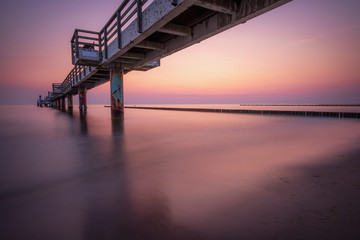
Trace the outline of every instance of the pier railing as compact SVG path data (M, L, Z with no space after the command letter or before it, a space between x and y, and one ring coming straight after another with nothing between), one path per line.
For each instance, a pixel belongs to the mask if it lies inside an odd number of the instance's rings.
M82 65L98 65L101 60L101 52L102 46L101 48L100 34L97 32L79 29L75 29L73 36L71 40L71 50L72 64L77 65L77 64ZM86 51L87 55L83 55Z
M52 93L55 94L62 94L63 92L62 87L62 83L53 83L52 86L52 91L53 89Z
M143 6L148 2L153 2L146 0L124 0L102 29L98 32L79 29L75 30L71 40L71 49L72 63L75 65L97 65L104 59L108 59L108 45L117 37L117 44L119 49L123 48L121 35L124 28L125 28L137 18L138 24L138 31L140 34L143 30L142 18ZM86 49L87 56L82 55L83 49ZM91 51L96 52L97 55L91 53Z
M78 83L89 73L93 71L95 67L87 66L75 65L75 66L70 72L65 79L61 85L62 93L65 93L69 91L72 87Z

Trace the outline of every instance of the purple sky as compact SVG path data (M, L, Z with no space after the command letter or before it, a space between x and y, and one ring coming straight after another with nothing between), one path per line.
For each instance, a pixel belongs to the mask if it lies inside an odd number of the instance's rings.
M295 0L294 1L248 22L163 59L159 68L146 72L131 72L125 76L125 100L127 104L156 103L355 103L360 103L360 0ZM36 0L28 1L20 0L0 1L0 51L0 104L33 104L38 94L46 94L51 88L52 82L62 82L72 67L70 59L70 39L75 28L79 28L99 31L119 5L121 1L109 0L98 1L90 0ZM109 83L88 91L88 103L109 104Z

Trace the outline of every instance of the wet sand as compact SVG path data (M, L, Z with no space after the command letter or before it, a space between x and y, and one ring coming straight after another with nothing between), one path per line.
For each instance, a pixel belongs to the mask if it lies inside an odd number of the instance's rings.
M330 159L326 159L327 164L304 165L284 170L290 174L283 175L277 179L263 186L264 191L272 195L276 194L285 201L283 205L272 208L262 208L268 204L266 198L259 201L255 200L258 210L264 218L258 218L260 224L258 226L259 236L253 236L249 235L245 238L255 239L360 239L360 149L355 149L354 151L337 155Z

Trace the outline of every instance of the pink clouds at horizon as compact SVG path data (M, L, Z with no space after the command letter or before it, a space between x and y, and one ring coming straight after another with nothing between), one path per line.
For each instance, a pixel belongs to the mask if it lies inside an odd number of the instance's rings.
M314 1L307 0L299 1L294 1L229 30L163 59L160 67L146 72L131 72L125 75L125 99L127 104L156 103L235 103L241 102L272 103L360 103L360 72L359 68L360 58L360 18L357 13L360 6L359 1L347 0L347 4L333 0L329 1L324 0ZM72 67L70 60L70 37L75 27L92 30L99 30L109 17L119 3L116 1L106 0L100 9L96 1L89 1L83 7L84 12L90 11L91 16L77 12L75 8L67 8L71 3L80 8L87 1L56 1L52 3L38 0L28 7L36 9L37 3L42 6L43 15L30 14L34 19L25 25L32 29L25 29L26 35L12 27L21 28L21 23L10 25L2 23L1 27L12 31L17 38L13 40L6 36L1 36L10 48L1 51L0 104L11 104L11 96L21 98L20 91L28 91L45 95L50 89L53 82L62 82ZM109 85L105 84L97 88L89 90L89 103L109 104ZM32 104L33 99L27 94L20 102ZM55 8L59 11L50 14Z

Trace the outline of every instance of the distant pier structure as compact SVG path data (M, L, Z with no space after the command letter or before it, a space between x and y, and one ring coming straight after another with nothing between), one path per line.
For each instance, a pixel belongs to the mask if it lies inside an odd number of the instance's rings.
M79 95L79 107L82 112L87 110L87 91L104 83L110 81L111 99L111 110L113 118L120 117L124 110L124 93L123 84L124 74L133 71L146 71L160 66L160 59L202 41L237 25L242 24L249 20L289 2L293 0L151 0L124 0L100 31L76 29L71 39L71 60L74 67L61 83L53 83L51 92L44 101L39 99L38 106L47 105L61 109L66 109L66 98L69 111L73 110L73 95Z

